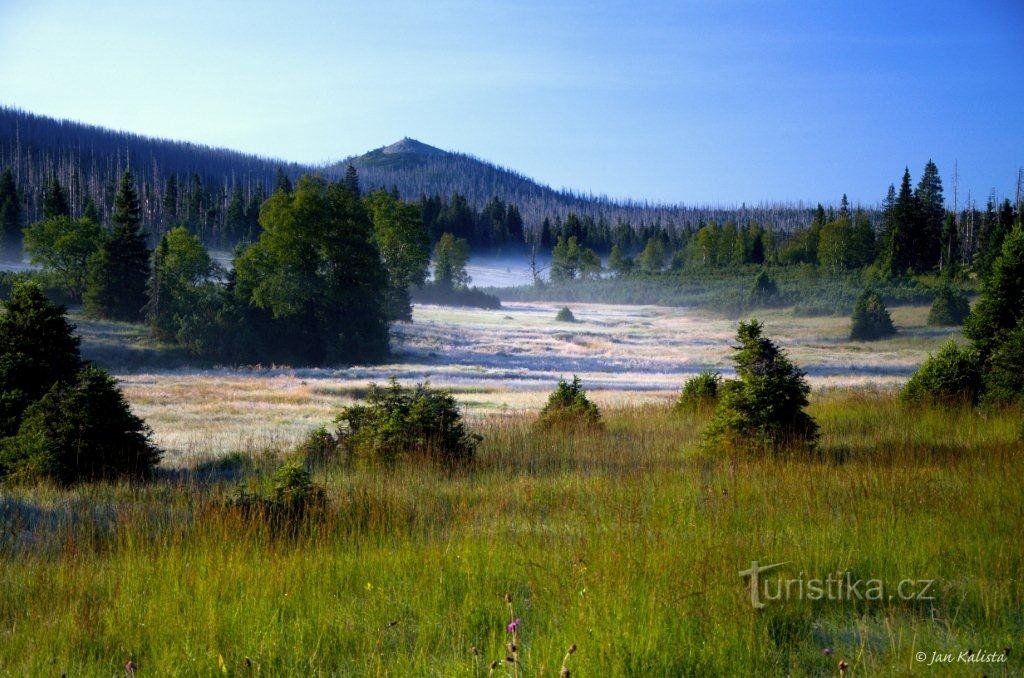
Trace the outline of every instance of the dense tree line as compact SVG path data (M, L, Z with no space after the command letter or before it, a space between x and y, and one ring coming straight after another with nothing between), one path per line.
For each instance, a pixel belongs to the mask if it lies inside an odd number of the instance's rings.
M298 165L190 143L163 140L35 115L11 108L0 107L0 168L10 169L10 177L0 174L0 229L5 237L16 237L16 224L32 223L48 215L48 210L66 205L67 217L91 216L94 221L108 221L116 210L115 201L124 170L132 169L139 198L139 214L143 230L155 236L175 225L184 224L210 246L226 246L245 239L254 240L260 205L278 183L280 173L294 179L306 169ZM12 214L9 199L11 187L17 187L17 215ZM4 242L7 253L13 250L13 243Z
M445 231L468 240L474 248L503 248L536 239L541 250L552 248L570 214L583 222L584 236L570 223L565 238L576 236L579 243L603 253L609 252L615 240L628 250L622 228L637 230L636 243L641 249L654 231L696 228L707 222L770 223L784 232L808 224L813 211L799 204L768 204L734 209L709 206L660 205L611 199L551 189L514 172L463 154L443 152L421 144L398 149L409 152L383 153L382 149L319 169L190 143L161 140L27 113L16 109L0 107L0 168L11 168L11 182L18 190L16 219L0 197L0 229L16 235L8 223L32 223L43 217L48 187L54 180L60 185L72 219L90 215L97 222L110 219L121 177L126 169L132 169L139 196L142 227L151 237L151 246L160 233L183 224L209 247L227 247L257 238L259 206L283 180L293 181L301 174L317 170L329 179L342 181L350 163L358 170L363 191L382 189L406 200L420 200L433 242ZM542 233L545 218L549 221L547 240ZM7 194L0 175L0 196Z
M579 246L608 253L607 268L615 274L654 273L668 267L674 270L726 269L748 265L811 265L831 274L862 270L875 280L941 273L950 281L972 272L980 279L987 276L1007 234L1021 218L1020 207L1007 199L998 202L993 194L982 212L972 202L961 210L948 210L938 169L930 160L915 187L909 169L905 170L898 190L891 184L879 213L851 207L844 194L837 209L817 205L807 226L789 231L754 221L710 221L698 227L687 224L645 229L622 223L611 229L599 220L570 214L566 220L543 221L537 241L558 260L563 259L556 250L574 237Z

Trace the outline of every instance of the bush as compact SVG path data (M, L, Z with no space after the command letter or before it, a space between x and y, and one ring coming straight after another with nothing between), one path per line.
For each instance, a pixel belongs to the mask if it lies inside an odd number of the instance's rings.
M336 455L339 440L329 432L325 426L320 426L309 433L303 441L296 448L297 455L308 463L317 464L326 462Z
M872 290L865 290L858 299L853 310L850 338L854 340L871 341L894 335L896 331L889 314L879 294Z
M735 350L734 360L739 380L725 383L713 419L705 435L708 441L734 447L777 450L796 445L805 449L813 449L816 445L819 433L817 424L804 410L808 403L810 388L803 372L790 362L783 351L762 334L763 326L756 320L739 323L737 337L740 344Z
M756 278L750 292L750 303L756 306L767 306L771 305L777 301L779 294L778 287L774 279L762 270Z
M998 405L1011 403L1024 396L1024 319L1014 329L1004 335L989 359L983 379L984 393L983 399L986 404Z
M702 371L685 382L682 391L675 404L675 409L679 411L686 411L690 412L713 408L717 405L723 381L720 373L709 371Z
M573 323L577 321L574 315L570 309L566 306L560 309L556 315L555 320L559 322L564 322Z
M947 404L972 403L977 399L981 384L981 365L976 352L968 348L961 348L951 340L941 348L939 352L928 357L903 388L901 396L905 401L915 403L943 403Z
M227 507L239 511L244 517L265 519L272 527L295 524L308 516L311 512L324 509L328 503L325 490L313 482L310 473L299 463L288 463L281 466L273 475L269 495L240 487L227 502Z
M427 383L404 389L393 377L386 388L372 383L364 403L345 408L337 418L339 444L351 458L360 458L390 463L402 458L426 459L448 463L463 463L471 461L481 437L467 432L458 407L449 391L431 389Z
M927 324L933 326L957 326L961 325L970 312L970 305L966 295L963 290L947 284L939 288L928 315Z
M4 440L0 450L0 464L15 476L23 478L44 478L64 483L90 479L110 478L127 475L138 477L150 476L160 458L160 452L150 442L148 428L142 420L131 413L123 396L110 376L100 368L86 367L80 371L74 383L58 382L39 400L26 409L17 435Z
M574 375L571 382L560 379L555 389L550 395L548 401L541 411L537 426L544 429L571 427L588 428L598 428L602 426L600 410L593 402L589 400L578 376Z

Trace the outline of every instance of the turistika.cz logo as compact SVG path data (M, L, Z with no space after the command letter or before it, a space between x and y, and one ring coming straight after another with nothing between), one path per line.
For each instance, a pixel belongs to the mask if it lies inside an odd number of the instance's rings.
M750 568L739 572L739 576L747 582L751 603L754 609L763 609L768 603L794 600L825 601L922 601L935 600L932 591L935 580L927 579L902 579L893 588L882 579L858 579L851 572L831 573L823 577L809 577L803 570L795 577L765 576L791 564L787 562L761 565L758 561L752 561Z

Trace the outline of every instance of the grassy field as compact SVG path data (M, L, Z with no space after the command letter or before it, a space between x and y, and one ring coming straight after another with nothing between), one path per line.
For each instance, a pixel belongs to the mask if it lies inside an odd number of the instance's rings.
M383 365L345 368L293 369L283 365L233 369L181 364L175 350L150 344L141 326L76 319L83 334L83 354L115 371L135 411L153 427L157 443L169 452L170 463L179 464L206 454L238 452L252 453L293 443L330 416L333 408L361 397L370 381L383 382L394 375L405 385L428 379L435 385L451 389L470 416L536 411L559 377L578 374L600 405L608 407L665 402L673 397L687 377L706 367L731 373L730 355L736 328L736 321L700 310L658 306L620 306L605 304L571 304L579 323L555 322L555 315L562 304L553 302L513 302L498 310L461 309L416 305L413 322L394 324L393 360ZM897 306L891 312L900 333L889 339L870 343L850 341L848 317L796 317L790 309L760 310L768 334L788 350L816 388L850 387L890 388L903 382L925 357L951 338L959 338L959 329L926 327L927 306Z
M841 390L816 393L811 410L823 427L822 454L815 459L726 457L700 447L701 415L677 415L661 404L607 410L607 431L569 435L535 433L531 413L477 416L473 426L484 435L475 468L454 473L418 465L381 469L314 466L314 479L328 490L329 508L286 533L219 508L238 483L259 482L278 461L272 456L227 459L185 470L167 470L152 484L6 488L0 503L0 675L121 676L130 657L143 675L377 675L488 676L491 661L507 656L508 593L519 625L519 666L501 662L494 675L557 675L569 644L578 645L567 666L578 676L658 675L838 675L838 661L846 661L851 675L1021 675L1024 596L1021 527L1024 523L1024 448L1017 436L1021 411L990 413L953 409L905 410L889 393ZM928 600L784 600L754 611L741 571L752 562L787 562L786 576L823 577L835 571L885 581L888 590L902 580L934 580ZM1007 663L965 664L955 658L963 651L1002 653L1011 648ZM927 666L933 652L953 652L952 662Z

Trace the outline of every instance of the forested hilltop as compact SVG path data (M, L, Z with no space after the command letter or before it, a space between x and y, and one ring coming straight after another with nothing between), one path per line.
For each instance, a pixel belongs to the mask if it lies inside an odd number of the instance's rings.
M139 194L142 224L152 240L175 225L184 224L209 247L227 248L258 237L258 208L284 177L294 182L302 173L317 172L332 180L342 180L349 163L358 169L362 191L384 188L407 201L420 201L428 228L435 240L445 231L467 239L474 248L513 250L535 235L543 249L549 249L561 231L579 230L580 239L599 251L609 251L615 240L628 247L623 237L641 244L654 233L698 228L709 221L770 224L786 232L811 224L814 206L779 204L735 208L661 205L621 201L553 189L517 173L464 154L445 151L408 139L323 167L313 167L185 142L165 140L37 115L9 107L0 107L0 168L10 168L18 191L23 224L41 219L47 186L55 180L64 188L72 216L83 215L91 200L101 220L110 219L119 182L126 168L132 170ZM548 223L550 240L540 241L545 219ZM580 224L561 227L571 214Z

